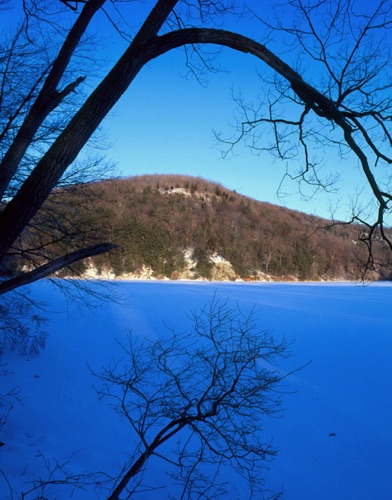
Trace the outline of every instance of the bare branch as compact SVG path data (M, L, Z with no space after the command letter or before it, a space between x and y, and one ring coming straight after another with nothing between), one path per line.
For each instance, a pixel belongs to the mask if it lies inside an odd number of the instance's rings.
M63 268L85 258L102 254L116 247L116 246L110 243L103 243L75 251L60 257L46 264L31 271L7 280L0 282L0 295L8 292L18 287L26 285L50 275Z
M129 347L125 346L127 359L97 375L104 385L99 394L114 401L115 406L127 419L136 433L138 453L122 476L109 499L116 499L129 485L133 492L132 482L146 466L150 457L154 455L175 466L170 475L182 484L187 496L211 489L217 495L226 491L218 473L222 464L232 466L246 481L250 489L255 488L250 477L257 474L261 463L275 454L271 446L260 441L263 417L279 412L279 393L275 387L286 377L272 367L275 361L286 354L286 342L275 342L267 332L260 332L252 315L244 317L240 312L230 308L227 302L221 303L215 300L200 313L192 315L193 332L179 334L175 333L156 341L144 340L141 344L131 337ZM170 442L175 436L179 447L171 451L166 445L163 452L162 444ZM160 379L159 387L154 386L152 381ZM208 463L208 475L203 469Z

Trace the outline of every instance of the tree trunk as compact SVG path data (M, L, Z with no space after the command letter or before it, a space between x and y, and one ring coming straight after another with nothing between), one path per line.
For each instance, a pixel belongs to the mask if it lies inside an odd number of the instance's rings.
M79 17L71 29L53 65L39 94L26 117L17 134L12 144L4 156L0 164L0 200L2 199L11 179L15 173L23 156L30 145L32 140L38 129L49 114L75 87L75 85L70 85L62 92L57 92L57 87L78 44L94 14L99 10L106 0L90 0L84 7ZM82 81L79 77L74 83L77 85Z

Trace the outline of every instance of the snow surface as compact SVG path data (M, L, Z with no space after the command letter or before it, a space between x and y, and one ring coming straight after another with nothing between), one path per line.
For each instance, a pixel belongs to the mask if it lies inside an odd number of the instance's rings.
M93 387L97 383L88 367L97 370L122 354L117 340L124 339L129 328L135 334L154 338L166 331L165 324L182 331L188 323L188 312L199 309L216 294L219 299L231 298L246 312L255 305L260 327L292 342L290 359L282 361L281 368L288 371L311 362L286 380L283 418L265 418L265 441L271 440L280 453L265 473L266 485L276 491L283 489L285 499L368 499L392 499L392 393L391 386L392 332L392 286L379 284L367 286L351 284L311 284L171 282L120 282L109 293L116 293L119 301L106 303L99 308L87 309L65 302L59 291L46 281L32 286L33 295L46 301L50 310L47 347L38 357L9 353L3 358L10 374L2 378L2 391L19 386L22 405L16 404L0 440L6 443L0 449L0 467L16 493L13 498L20 498L20 491L28 491L31 480L46 475L44 458L51 463L72 457L67 466L72 472L105 471L111 474L118 473L132 447L132 435L126 423L103 401L99 401ZM105 494L89 489L71 493L57 485L47 494L49 499L86 499L105 498ZM0 475L0 498L11 498L7 482ZM158 477L166 464L160 462L151 464L152 478ZM166 499L164 489L139 498Z

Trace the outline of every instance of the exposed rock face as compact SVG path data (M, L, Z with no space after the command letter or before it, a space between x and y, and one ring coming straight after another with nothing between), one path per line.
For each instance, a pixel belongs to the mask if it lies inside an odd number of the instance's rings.
M236 274L231 263L226 260L222 257L216 254L215 254L210 257L210 261L212 262L213 266L211 273L212 280L217 281L231 281L235 280L239 278Z
M192 257L193 251L191 248L184 251L184 260L186 264L183 270L174 273L170 276L165 276L157 275L151 267L143 266L138 270L132 273L123 273L119 275L115 275L111 269L103 269L99 270L94 266L94 262L90 259L87 267L81 277L92 279L98 279L111 280L115 279L124 280L145 280L166 279L187 280L208 279L206 278L201 278L195 270L197 263ZM211 274L209 279L213 281L233 281L239 279L231 264L218 254L214 254L209 259L211 266ZM263 278L259 281L265 281Z

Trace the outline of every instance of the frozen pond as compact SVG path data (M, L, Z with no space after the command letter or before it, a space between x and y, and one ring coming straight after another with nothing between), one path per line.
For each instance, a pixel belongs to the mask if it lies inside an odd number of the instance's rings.
M260 328L271 331L277 338L284 336L291 344L292 356L280 365L287 372L302 365L308 365L286 380L282 419L265 418L265 436L280 451L265 473L266 485L275 491L283 490L285 499L326 499L392 499L392 367L392 286L385 284L360 285L350 284L261 284L185 282L119 282L110 293L118 296L118 302L105 303L102 307L85 310L64 301L59 291L44 283L33 285L33 296L44 298L53 313L49 314L47 348L38 356L21 356L13 353L5 357L10 374L1 381L7 387L19 386L23 406L16 405L0 440L6 444L0 448L1 468L17 492L29 490L27 484L35 475L46 476L42 454L47 460L60 459L75 454L69 465L77 471L116 471L124 461L131 442L131 434L126 424L96 396L92 386L95 382L88 367L98 369L120 355L118 343L130 329L136 334L153 338L166 331L165 324L180 331L189 324L188 313L199 309L216 294L219 299L230 299L247 313L254 305ZM78 499L106 498L88 489L73 496ZM0 498L7 498L10 489L0 478ZM57 486L53 498L71 498ZM145 498L166 498L164 492L159 491Z

